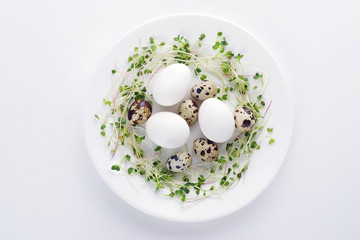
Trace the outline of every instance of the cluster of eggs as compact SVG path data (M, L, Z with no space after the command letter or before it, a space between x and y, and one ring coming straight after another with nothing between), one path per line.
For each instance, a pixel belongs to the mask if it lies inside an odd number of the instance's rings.
M199 119L199 125L202 132L206 138L199 138L194 141L193 146L194 152L202 161L211 162L215 160L219 154L219 146L215 143L221 143L230 139L234 132L235 127L242 132L250 131L255 126L255 118L253 113L249 109L244 106L239 106L232 112L225 103L215 98L217 91L217 87L214 82L205 80L197 83L191 87L192 79L191 71L185 64L172 64L161 71L156 78L153 84L152 92L155 102L164 107L173 106L179 103L178 110L178 114L170 112L159 112L152 115L152 107L150 103L145 100L137 100L130 106L128 116L129 121L134 125L146 122L146 133L153 142L161 147L173 149L184 145L190 136L190 126L194 125ZM187 152L176 152L169 157L166 162L166 166L170 171L177 172L181 172L187 170L192 165L192 156ZM199 109L198 104L191 99L185 99L189 89L192 97L197 100L202 102Z

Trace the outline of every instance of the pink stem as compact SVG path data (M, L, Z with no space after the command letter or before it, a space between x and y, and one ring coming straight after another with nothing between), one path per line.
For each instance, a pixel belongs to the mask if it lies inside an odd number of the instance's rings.
M216 182L214 181L210 182L205 182L204 185L213 184Z
M157 69L151 76L148 82L149 84L150 82L154 76L163 66L162 64L161 66L157 68Z
M115 103L115 101L118 95L119 91L118 90L113 100L113 103Z
M267 108L266 113L265 111L264 117L265 117L272 103L272 100L271 100L268 107Z
M245 75L239 74L245 77L251 77L256 75L253 74L243 74ZM223 74L226 76L230 76L232 74Z
M113 159L115 155L119 144L117 143L113 154L111 158L111 161Z
M149 159L153 157L157 156L161 153L156 153L152 155L145 158L143 159Z

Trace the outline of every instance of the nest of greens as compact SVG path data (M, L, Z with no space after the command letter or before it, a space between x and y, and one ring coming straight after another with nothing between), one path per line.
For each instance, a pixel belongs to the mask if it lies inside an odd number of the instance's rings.
M220 198L221 194L235 187L245 175L254 152L260 149L262 143L272 144L276 141L271 137L272 128L268 128L264 131L267 120L270 115L268 112L271 102L266 100L263 96L270 77L254 65L244 60L243 55L228 50L229 45L226 39L220 31L214 43L205 42L205 34L201 34L196 42L191 42L183 36L175 36L172 43L156 42L151 36L149 44L136 46L132 55L128 57L128 64L126 68L117 67L112 70L113 80L108 94L103 100L105 107L103 112L95 115L99 122L100 134L106 139L112 155L109 167L118 174L141 175L160 196L166 196L184 202L194 202L207 198ZM133 124L128 118L130 107L136 100L145 100L152 105L153 97L146 89L149 83L159 70L174 63L184 64L191 68L200 81L210 80L216 82L218 94L214 97L221 101L228 102L235 107L242 106L251 111L255 119L255 123L251 130L244 133L240 133L235 139L219 145L220 153L213 162L195 162L184 172L172 172L166 165L166 161L169 156L162 156L162 148L159 146L149 149L146 144L144 127L140 124ZM189 147L184 146L187 152Z

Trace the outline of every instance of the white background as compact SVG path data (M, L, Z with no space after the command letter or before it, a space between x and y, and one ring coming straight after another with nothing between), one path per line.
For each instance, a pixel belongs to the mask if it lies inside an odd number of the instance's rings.
M283 0L213 1L162 1L158 0L146 1L70 1L6 1L0 0L0 7L0 196L0 239L231 239L360 239L360 193L359 120L360 18L358 1ZM286 160L279 174L267 190L256 200L244 209L222 219L197 224L171 223L150 217L130 207L120 199L102 182L91 162L85 146L82 123L83 103L88 80L93 70L107 51L121 35L146 20L168 14L182 12L198 12L212 14L229 19L245 27L268 46L281 65L290 87L294 104L295 119L293 140Z

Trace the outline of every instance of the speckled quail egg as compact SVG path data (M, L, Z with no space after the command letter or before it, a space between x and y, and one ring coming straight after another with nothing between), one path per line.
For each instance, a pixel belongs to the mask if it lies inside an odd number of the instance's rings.
M199 109L197 104L193 101L189 99L188 99L186 100L185 100L179 105L178 110L178 114L187 122L189 126L191 126L195 124L198 118L198 113Z
M128 118L131 124L135 125L140 124L146 122L149 117L151 116L152 112L152 107L150 103L148 101L144 100L136 100L130 107L128 113Z
M193 148L198 157L202 160L206 162L211 162L215 160L219 155L219 149L217 145L217 144L210 140L203 138L199 138L195 140L193 144Z
M174 172L182 172L190 168L190 167L192 163L192 159L191 155L187 152L177 152L172 155L167 159L166 164L167 169Z
M233 116L234 114L235 126L240 132L247 132L251 130L254 127L255 123L255 118L253 113L246 107L242 106L238 106L234 111Z
M211 81L201 81L193 86L190 92L193 97L197 99L202 101L216 96L217 92L217 87L215 83Z

